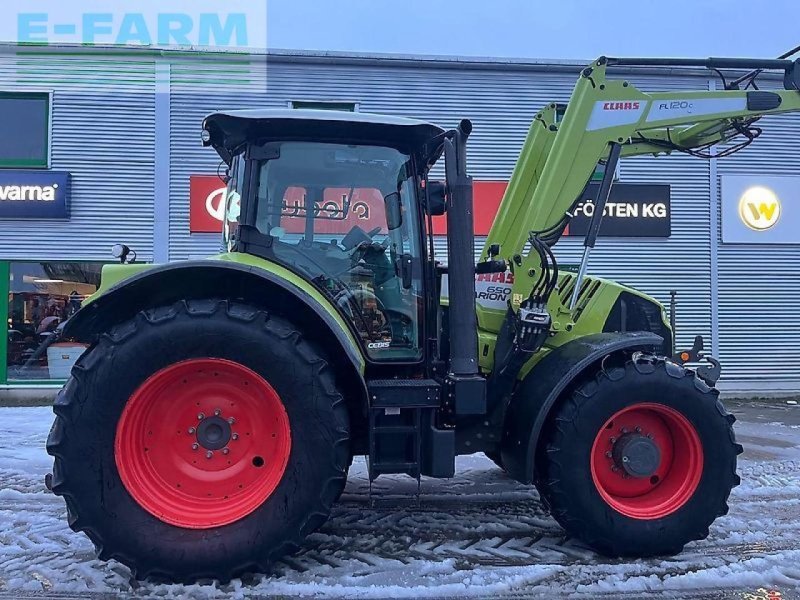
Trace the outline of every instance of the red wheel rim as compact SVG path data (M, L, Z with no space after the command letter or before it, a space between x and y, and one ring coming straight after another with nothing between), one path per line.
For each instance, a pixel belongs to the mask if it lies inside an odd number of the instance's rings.
M240 364L223 359L202 358L176 363L153 374L134 393L126 404L117 427L115 442L115 460L123 485L139 505L160 520L183 528L204 529L230 524L250 514L274 492L286 469L291 447L291 436L288 417L278 394L260 375Z
M675 512L688 502L697 489L703 472L703 449L697 430L681 413L670 407L653 403L639 403L619 411L607 420L596 436L591 453L591 474L596 489L605 502L617 511L628 517L645 520L659 519ZM640 456L643 449L646 460L638 463L639 471L630 466L633 460L625 454L632 444L639 448ZM651 458L658 455L658 461Z

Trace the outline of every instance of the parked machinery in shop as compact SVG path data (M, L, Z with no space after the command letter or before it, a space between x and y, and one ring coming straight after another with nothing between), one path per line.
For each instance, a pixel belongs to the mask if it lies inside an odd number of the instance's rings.
M536 114L478 265L473 259L472 188L466 165L469 120L452 130L405 118L322 111L257 110L214 113L204 121L202 138L229 166L225 237L229 251L211 259L158 266L124 264L105 267L102 287L64 327L63 336L89 345L55 404L56 419L47 446L55 461L50 487L67 501L69 526L90 536L102 558L123 561L138 577L155 576L183 582L208 577L225 580L247 571L259 571L296 548L324 522L343 489L353 455L366 455L370 480L387 473L450 478L457 455L484 451L514 479L536 485L545 504L569 534L610 556L668 555L707 535L710 524L727 510L729 491L738 484L733 419L718 401L719 364L695 351L672 356L672 334L661 305L641 292L587 274L588 253L594 245L619 158L680 152L702 156L727 154L758 138L761 116L800 110L800 67L791 60L671 60L599 58L582 71L569 104L550 104ZM607 69L671 65L753 71L715 91L643 93L628 82L607 77ZM599 162L605 166L579 272L560 272L552 251ZM513 273L503 309L475 306L475 273ZM449 246L446 268L433 255L431 217L446 214ZM785 90L758 90L753 82L762 69L785 72ZM444 154L446 182L431 181L429 171Z

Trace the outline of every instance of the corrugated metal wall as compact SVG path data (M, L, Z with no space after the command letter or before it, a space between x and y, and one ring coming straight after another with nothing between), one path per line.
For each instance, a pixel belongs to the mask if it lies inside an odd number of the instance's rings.
M170 219L170 261L204 257L220 252L222 234L191 234L189 227L189 181L191 175L216 173L221 161L213 149L203 147L200 140L202 120L212 112L226 109L287 106L276 97L265 92L267 84L266 71L263 58L248 59L231 57L216 60L187 58L173 61L171 69L171 126Z
M71 218L68 222L8 220L0 221L0 258L49 259L85 258L90 259L109 259L111 245L122 240L136 249L141 259L148 260L153 253L154 141L154 64L152 59L136 57L104 57L99 55L33 54L23 49L19 54L0 54L0 90L16 91L31 90L52 92L51 169L71 172L72 176Z
M393 61L360 63L321 58L306 63L282 56L271 56L266 69L263 58L172 56L170 70L169 256L171 261L206 256L220 250L219 234L189 234L189 176L215 173L218 165L214 152L199 145L199 134L202 117L220 108L285 107L290 100L335 100L359 103L360 110L421 118L449 127L462 117L472 118L475 129L470 145L470 170L477 180L508 180L533 115L548 101L567 101L578 73L516 68L442 68L431 61L415 64ZM800 317L796 311L800 246L762 246L721 244L719 223L711 224L712 173L797 174L800 162L796 147L800 134L800 116L766 120L764 137L750 150L713 164L685 156L625 159L620 168L622 182L669 183L672 187L672 238L642 240L601 238L590 263L590 272L632 285L668 304L670 289L678 292L678 344L689 345L696 333L713 342L724 365L724 381L729 387L745 389L759 380L800 389ZM53 259L88 258L107 259L109 247L118 240L131 244L145 261L153 256L155 121L155 62L147 56L52 55L47 58L1 54L0 63L1 88L53 91L52 168L73 173L72 216L69 222L0 221L0 258ZM706 89L708 82L704 77L642 76L632 81L644 90ZM712 339L712 241L718 246L719 339ZM555 249L562 264L578 264L582 249L580 240L564 238ZM446 260L445 239L436 241L438 258ZM476 255L484 242L476 239Z
M800 276L800 245L780 245L724 244L719 237L719 328L720 356L728 377L739 388L763 388L765 380L792 389L800 388ZM758 125L763 128L763 135L751 146L729 158L718 160L718 174L747 174L764 176L800 174L800 152L797 145L800 140L800 115L764 118Z

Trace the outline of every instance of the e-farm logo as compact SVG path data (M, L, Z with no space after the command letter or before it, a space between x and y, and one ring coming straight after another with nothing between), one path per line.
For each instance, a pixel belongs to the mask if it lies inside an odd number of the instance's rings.
M744 191L740 199L738 210L740 218L747 227L757 231L767 230L775 226L781 217L781 205L777 194L772 190L763 186L753 186Z
M239 0L229 0L221 6L217 0L175 0L107 3L94 0L71 1L31 0L16 10L16 36L8 40L8 31L1 36L4 40L28 44L75 44L98 46L189 47L217 49L249 49L266 48L266 2Z

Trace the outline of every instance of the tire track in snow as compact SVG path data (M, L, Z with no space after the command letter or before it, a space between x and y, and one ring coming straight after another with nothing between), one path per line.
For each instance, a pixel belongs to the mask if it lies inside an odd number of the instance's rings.
M534 489L513 482L481 456L460 458L457 478L447 481L425 480L419 506L406 496L415 493L417 483L405 477L385 477L373 483L377 503L371 508L363 461L355 463L343 501L333 509L331 520L309 539L303 550L275 566L272 573L223 586L169 586L130 582L128 569L117 563L97 562L89 539L68 530L63 501L46 492L42 480L50 465L42 447L50 420L35 418L23 437L8 428L0 433L0 598L103 598L118 594L183 598L263 597L275 594L363 595L377 597L402 594L402 589L415 589L412 595L481 596L483 587L497 590L486 597L575 594L584 597L646 597L665 589L682 598L728 598L726 589L754 589L767 582L781 587L784 599L793 597L789 588L800 583L800 555L794 550L800 546L800 455L765 462L741 461L742 485L732 493L730 514L716 521L707 540L692 543L677 557L630 561L603 558L574 541L564 539L563 531L544 509ZM421 583L432 587L424 594L412 587ZM31 456L20 454L21 445Z

